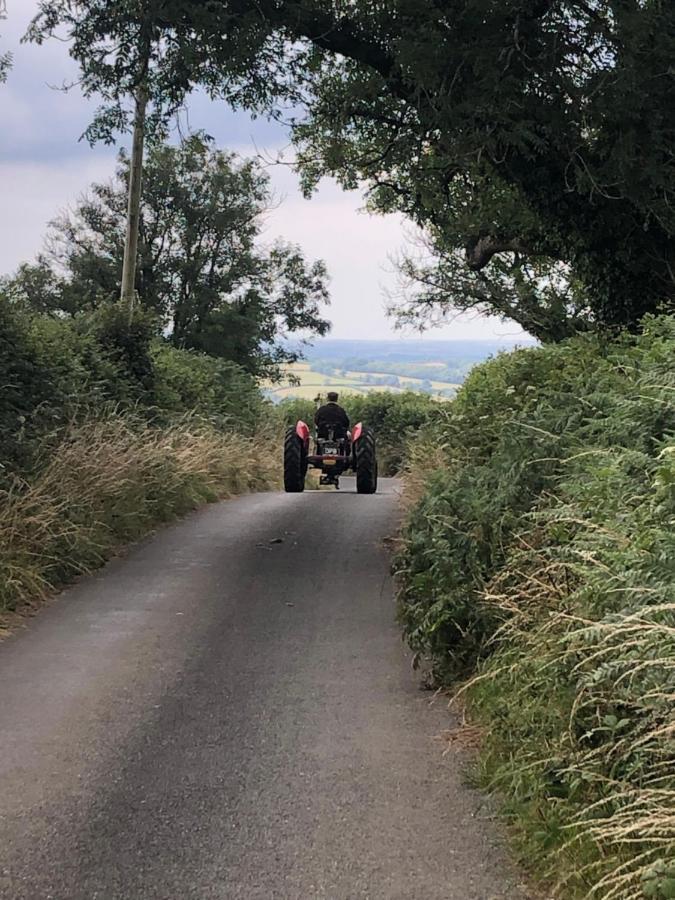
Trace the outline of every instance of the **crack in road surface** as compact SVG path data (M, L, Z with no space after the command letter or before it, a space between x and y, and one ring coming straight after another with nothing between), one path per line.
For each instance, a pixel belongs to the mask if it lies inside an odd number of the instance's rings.
M360 496L351 491L255 495L210 507L159 533L69 591L0 647L0 897L12 900L122 898L337 898L450 898L454 900L513 900L524 896L480 795L464 784L457 755L444 755L436 736L453 724L447 709L420 691L394 621L393 592L383 540L396 529L397 500L392 483L385 480L378 496Z

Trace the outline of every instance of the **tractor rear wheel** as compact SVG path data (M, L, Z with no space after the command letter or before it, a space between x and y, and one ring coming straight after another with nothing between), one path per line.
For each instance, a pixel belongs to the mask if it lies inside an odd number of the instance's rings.
M303 492L305 487L305 477L307 469L307 463L304 443L296 432L295 428L289 428L286 433L284 445L284 483L285 491L289 493L296 493Z
M374 433L369 429L365 429L355 448L356 458L356 470L357 490L358 494L373 494L377 493L378 469Z

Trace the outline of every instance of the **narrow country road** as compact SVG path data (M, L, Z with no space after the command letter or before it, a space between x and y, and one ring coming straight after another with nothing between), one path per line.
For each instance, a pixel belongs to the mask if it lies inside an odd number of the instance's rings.
M458 759L435 736L452 724L445 704L420 691L396 626L388 559L382 541L396 527L397 503L393 482L384 481L378 496L358 496L347 479L343 493L261 494L210 507L159 533L68 592L0 646L0 897L14 900L128 898L403 898L475 900L522 897L483 797L464 785Z

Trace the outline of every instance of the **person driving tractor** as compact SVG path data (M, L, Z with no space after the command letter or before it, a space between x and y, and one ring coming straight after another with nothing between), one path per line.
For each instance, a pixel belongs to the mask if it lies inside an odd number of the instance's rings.
M346 412L338 403L339 395L335 392L329 392L327 396L327 403L319 408L316 413L314 418L315 424L320 435L325 432L328 428L343 429L345 437L350 427L350 419Z
M309 468L321 470L320 484L325 486L332 485L339 489L340 476L351 471L356 475L356 491L360 494L376 494L378 484L378 468L375 436L372 430L361 422L355 424L352 431L349 415L338 403L339 395L332 390L327 396L327 403L317 409L314 419L317 431L314 451L312 454L310 430L306 422L300 421L288 427L284 439L283 465L284 475L284 488L287 493L299 493L305 491L306 479ZM317 406L322 398L316 397Z

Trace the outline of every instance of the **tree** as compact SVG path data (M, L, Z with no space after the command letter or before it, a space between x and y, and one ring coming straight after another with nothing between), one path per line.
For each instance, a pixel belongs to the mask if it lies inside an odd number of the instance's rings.
M575 277L569 265L538 257L529 258L518 253L496 255L487 266L479 270L471 269L461 251L451 248L445 251L430 241L420 241L423 254L406 253L398 262L400 291L392 294L391 311L401 324L420 328L441 323L450 312L474 312L516 321L530 334L545 343L559 341L590 328L593 321L592 306L585 288Z
M437 295L440 303L452 302L471 273L484 272L488 290L509 266L521 284L531 283L531 270L569 271L575 292L580 285L588 305L578 322L635 327L644 313L675 304L675 202L672 60L675 50L675 6L655 0L355 0L348 4L334 0L213 0L157 0L155 20L170 51L158 65L157 79L168 91L165 109L182 100L197 81L232 101L260 110L300 109L291 122L308 191L325 174L335 175L348 188L366 182L373 209L402 211L424 228L454 268L447 295ZM110 95L112 82L133 70L134 60L124 56L123 14L128 0L98 0L86 4L47 0L35 33L45 35L57 20L66 23L87 84ZM536 292L513 296L512 316L527 326ZM106 62L104 51L112 41L119 51L112 65Z
M0 53L0 84L4 83L7 79L9 71L12 65L12 54L9 52ZM6 4L5 0L0 0L0 21L5 20L7 16Z
M9 278L0 279L0 290L14 306L29 311L50 315L71 314L77 311L77 306L71 306L64 279L53 269L44 255L39 255L34 264L21 264L15 274Z
M265 212L271 201L267 175L252 161L240 162L232 155L216 149L208 138L196 134L177 147L161 144L151 147L145 168L136 287L142 305L155 312L167 337L177 347L190 348L235 361L256 376L278 377L281 364L299 358L299 348L286 345L284 338L288 333L325 334L330 324L320 316L320 307L328 301L327 276L323 261L307 264L299 247L277 242L267 249L258 245ZM125 237L128 158L123 152L114 182L94 185L73 211L63 214L53 222L47 242L48 250L33 266L25 266L7 283L6 290L15 301L39 311L65 315L97 307L118 297Z

